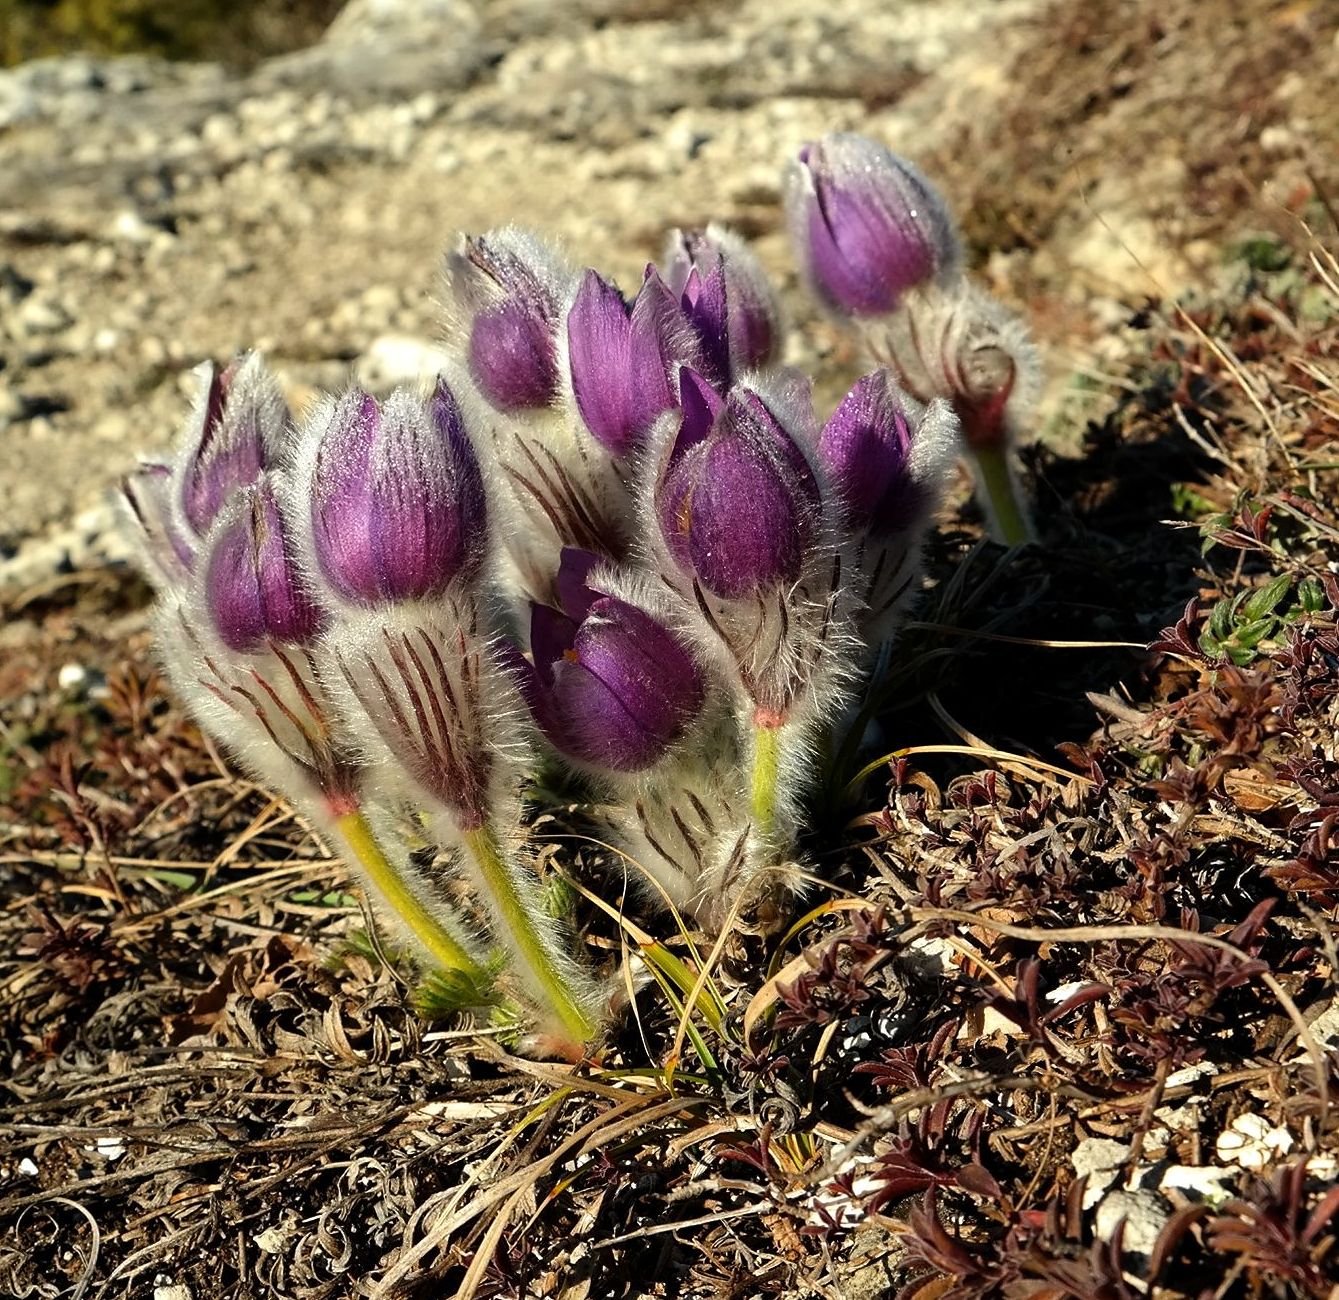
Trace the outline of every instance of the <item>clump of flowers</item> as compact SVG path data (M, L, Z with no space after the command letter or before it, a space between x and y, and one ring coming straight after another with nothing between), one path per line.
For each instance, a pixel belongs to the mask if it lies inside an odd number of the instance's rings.
M508 228L462 238L446 257L447 340L455 361L427 393L404 388L379 401L357 389L323 400L299 423L258 356L200 375L200 394L170 462L147 464L126 484L125 496L158 597L159 650L177 690L236 759L288 798L345 856L379 910L462 1005L524 1018L530 1050L577 1059L593 1046L610 998L544 900L522 816L523 787L546 750L596 787L612 841L647 894L712 928L797 886L797 839L821 757L918 589L920 548L964 433L979 463L1004 466L1033 362L1019 332L962 280L953 222L929 181L869 141L837 136L808 148L792 172L789 201L810 283L827 304L859 321L885 365L860 379L832 412L816 413L807 377L780 364L784 335L776 294L744 241L720 227L676 232L630 294L526 232Z
M855 328L870 358L889 367L903 391L920 401L946 398L957 417L980 503L995 539L1013 546L1031 539L1032 529L1015 465L1016 440L1034 411L1040 384L1040 363L1022 322L965 276L955 223L941 194L913 164L866 137L838 132L803 148L786 173L786 207L793 242L811 290L835 315Z

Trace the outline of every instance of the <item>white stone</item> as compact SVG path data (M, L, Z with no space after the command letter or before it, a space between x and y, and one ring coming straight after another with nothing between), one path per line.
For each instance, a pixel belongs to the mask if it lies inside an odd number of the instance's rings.
M84 684L88 675L87 670L83 665L76 663L67 663L60 668L57 677L58 686L64 691L76 691ZM102 1155L102 1143L108 1139L99 1139L96 1148ZM124 1148L119 1148L118 1155L123 1153Z
M1195 1166L1173 1165L1164 1169L1158 1188L1164 1192L1176 1190L1189 1194L1192 1199L1216 1206L1230 1199L1234 1191L1232 1185L1238 1176L1236 1170L1207 1166Z
M370 390L385 391L402 384L429 383L448 366L449 358L446 353L429 342L409 335L385 334L375 339L355 365L355 374L359 383Z
M29 334L50 334L57 333L67 328L72 322L71 316L60 303L38 297L30 297L21 304L15 314L15 318L22 332Z
M1131 1152L1129 1145L1112 1139L1089 1137L1079 1142L1070 1159L1076 1175L1087 1178L1082 1207L1087 1210L1098 1204L1118 1177Z
M1219 1135L1216 1145L1216 1154L1220 1160L1247 1170L1259 1171L1276 1162L1278 1158L1287 1154L1296 1142L1286 1129L1271 1125L1266 1119L1252 1112L1245 1112L1234 1119L1228 1129Z
M1110 1240L1120 1225L1125 1223L1122 1238L1122 1263L1128 1262L1134 1266L1147 1262L1165 1225L1170 1217L1170 1207L1156 1192L1141 1190L1130 1191L1118 1190L1108 1194L1098 1206L1094 1220L1094 1233L1100 1240ZM1138 1278L1138 1267L1126 1272L1126 1276Z

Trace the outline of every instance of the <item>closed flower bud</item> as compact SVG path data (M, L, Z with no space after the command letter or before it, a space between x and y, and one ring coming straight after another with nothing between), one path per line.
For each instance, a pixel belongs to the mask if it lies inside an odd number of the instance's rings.
M447 268L451 291L464 315L464 348L471 376L486 400L499 411L511 413L547 407L556 397L559 381L557 335L560 316L560 296L564 293L568 272L540 241L520 230L506 229L466 239L448 258Z
M818 442L819 457L845 503L848 524L877 536L903 529L922 504L923 492L912 477L913 425L907 411L907 401L888 370L879 370L860 379L843 399L823 429Z
M274 481L267 475L239 492L218 519L207 540L203 580L204 598L209 616L227 648L240 653L258 653L272 644L306 645L322 631L323 617L304 589L294 562L291 534L276 497Z
M579 416L591 435L615 457L625 456L641 446L656 419L676 405L669 375L673 362L694 359L697 346L676 297L654 269L650 268L635 301L629 306L617 289L592 270L585 272L567 317L566 334L572 396Z
M558 580L566 608L561 611L537 604L532 610L531 637L534 666L527 693L538 722L558 750L579 761L621 772L641 771L659 760L699 713L705 696L702 678L694 661L677 637L648 613L625 601L584 585L584 578L597 563L596 557L569 549L563 553L565 575Z
M685 419L657 493L657 514L666 543L675 561L711 594L731 600L797 580L817 527L818 489L805 455L757 393L741 387L733 388L715 413L698 377L685 370L680 374L685 394Z
M237 489L250 484L281 455L291 419L277 381L256 353L218 373L209 362L199 368L200 390L185 432L184 444L176 470L181 509L186 521L197 536L204 537L216 515Z
M471 579L483 561L486 515L482 476L455 399L441 380L429 399L402 388L381 404L356 388L318 414L305 436L302 489L308 493L315 567L338 595L354 604L372 606L441 595L452 582Z
M960 250L950 214L942 197L916 167L870 139L854 134L834 133L804 147L786 176L786 206L793 239L812 290L834 310L855 315L878 315L894 311L905 292L956 268Z
M711 380L726 387L746 371L767 367L779 360L781 325L776 296L755 256L738 236L714 224L705 231L672 232L666 254L666 280L671 290L680 297L682 309L701 345L703 366Z

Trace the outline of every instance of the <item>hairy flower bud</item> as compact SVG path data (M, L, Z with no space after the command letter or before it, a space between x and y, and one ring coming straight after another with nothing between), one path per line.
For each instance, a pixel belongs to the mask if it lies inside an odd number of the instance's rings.
M567 317L566 330L571 389L577 412L592 436L615 457L625 456L640 446L657 417L676 406L669 375L672 364L696 356L696 346L677 299L655 269L650 266L636 300L629 306L617 289L591 269L584 274Z
M905 399L889 371L883 368L861 378L846 395L822 430L818 445L819 456L830 478L844 497L848 524L878 536L905 527L909 516L918 511L923 493L911 474L913 430Z
M482 476L453 394L440 379L429 399L402 388L381 404L357 388L319 411L305 435L302 491L308 493L314 557L320 574L341 597L355 604L371 606L440 595L454 581L471 578L483 560L486 509Z
M303 588L294 560L290 531L276 496L274 480L268 475L239 491L209 533L203 571L203 591L207 611L223 643L238 653L258 653L270 643L301 645L311 642L322 629L322 615Z
M745 388L732 389L722 404L690 370L681 372L685 417L656 497L658 519L671 556L711 594L730 599L796 581L817 525L818 489L804 454L757 393Z
M680 300L682 309L701 346L703 368L712 380L725 388L746 371L769 366L778 360L781 337L780 315L776 296L755 256L739 236L713 223L704 231L672 231L666 251L666 282Z
M482 395L496 409L507 414L547 407L555 399L559 384L557 334L560 318L560 299L569 273L539 239L511 228L468 237L448 256L447 268L451 291L466 315L464 347L470 374Z
M183 446L176 469L180 506L186 522L197 536L204 537L216 515L237 489L252 483L281 453L291 420L278 383L258 354L254 353L218 373L210 362L197 369L201 387L184 433Z
M804 147L788 170L785 184L787 214L793 240L812 290L834 310L855 315L878 315L893 311L906 291L956 268L960 249L945 200L916 167L869 138L836 132Z
M584 585L599 557L570 549L565 551L558 585L564 601L563 611L540 605L532 606L531 637L534 667L526 689L537 721L557 749L579 761L621 772L641 771L659 760L698 714L704 700L704 685L696 664L677 637L650 614L623 600Z

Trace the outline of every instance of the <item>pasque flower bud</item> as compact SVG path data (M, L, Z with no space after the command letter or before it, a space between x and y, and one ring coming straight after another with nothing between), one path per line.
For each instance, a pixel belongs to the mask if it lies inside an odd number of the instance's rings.
M684 397L684 419L655 498L658 521L672 558L710 593L729 600L796 581L816 529L819 505L818 488L803 452L756 391L734 387L723 401L693 371L680 371Z
M788 170L785 183L787 212L792 238L813 291L835 311L857 315L880 315L894 310L907 290L956 269L960 250L950 214L940 194L916 167L867 137L837 132L805 146Z
M324 616L305 591L296 567L290 533L276 496L273 478L264 475L255 483L240 490L208 534L203 576L205 604L221 640L229 649L241 653L260 652L270 643L305 645L314 640L323 628Z
M216 515L236 490L249 484L281 456L289 431L290 417L278 383L258 355L254 353L219 372L208 362L196 371L200 381L199 392L182 440L182 450L174 469L182 514L187 525L198 537L203 537Z
M594 438L614 457L624 457L640 446L657 418L677 405L669 376L673 362L695 359L697 346L676 298L654 267L648 267L644 283L630 306L616 288L591 269L584 273L566 319L567 352L573 401L582 422Z
M695 662L676 635L648 613L626 601L586 585L586 579L599 557L568 549L557 584L565 605L561 611L540 604L532 607L531 632L534 671L528 675L527 694L539 725L557 749L576 760L622 773L643 770L660 760L701 710L705 687Z
M681 307L700 344L703 370L715 384L726 388L745 372L770 366L779 359L781 336L780 315L776 296L755 256L739 236L713 223L704 231L673 231L667 244L665 278L671 290L679 296Z
M522 231L507 228L478 236L467 236L448 257L447 269L451 292L464 312L464 347L470 374L482 395L496 409L507 414L545 408L555 399L559 384L557 337L561 303L569 273L541 241Z
M308 496L314 555L319 574L341 598L358 605L372 606L435 596L458 579L466 580L478 570L483 558L486 507L482 476L453 395L441 380L427 400L410 390L400 389L382 404L357 389L322 408L305 434L297 489Z
M862 377L846 395L824 427L818 442L819 456L831 480L843 497L848 524L876 535L889 533L906 526L909 516L919 508L923 492L911 474L913 427L907 411L907 400L885 368Z
M829 481L842 496L850 557L855 563L847 582L859 591L863 604L857 617L864 639L875 647L893 633L899 612L913 593L920 555L921 541L956 455L959 426L947 402L939 398L925 405L901 391L889 370L878 370L860 379L840 403L818 437L818 452Z

